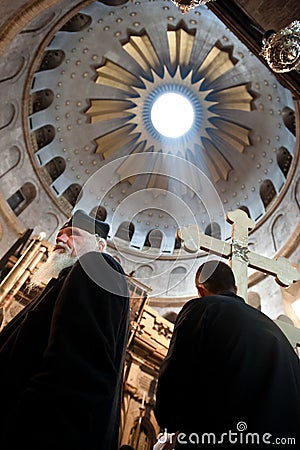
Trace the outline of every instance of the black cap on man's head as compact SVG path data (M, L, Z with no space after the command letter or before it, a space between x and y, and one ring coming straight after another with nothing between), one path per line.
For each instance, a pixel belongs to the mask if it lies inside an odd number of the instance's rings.
M59 229L63 229L69 227L74 227L82 229L94 235L96 234L105 239L107 239L108 234L111 227L105 222L103 222L97 219L92 217L82 210L81 209L75 211L68 221Z

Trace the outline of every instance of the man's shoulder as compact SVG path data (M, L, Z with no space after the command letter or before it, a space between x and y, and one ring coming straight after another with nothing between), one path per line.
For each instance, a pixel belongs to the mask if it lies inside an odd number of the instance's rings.
M73 267L70 276L81 277L81 276L88 277L90 281L97 284L101 288L117 295L124 296L128 296L128 288L126 275L121 265L109 254L101 252L88 252L80 257Z
M192 299L185 303L181 311L184 315L188 314L192 314L197 312L202 313L205 311L209 311L211 312L225 308L229 309L233 308L234 309L238 306L244 307L246 305L243 299L233 293L229 293L223 294L213 295L202 297L197 297Z
M178 319L180 317L181 319L187 316L193 315L197 312L203 311L206 307L205 303L203 302L201 298L197 297L189 300L184 304L181 310L178 315Z
M119 262L111 255L107 253L103 252L102 251L102 255L105 260L109 264L116 270L119 272L124 274L125 273L123 268Z
M125 273L121 265L114 257L107 253L94 251L92 251L84 254L77 260L73 266L73 269L80 267L83 268L87 265L88 267L92 265L97 268L102 268L108 264L111 267L117 271L123 274Z

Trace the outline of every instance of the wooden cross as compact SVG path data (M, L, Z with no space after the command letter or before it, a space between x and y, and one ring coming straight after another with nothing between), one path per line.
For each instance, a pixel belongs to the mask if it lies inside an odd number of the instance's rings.
M288 286L294 282L300 280L300 272L285 258L280 256L275 260L250 251L248 247L248 236L249 230L253 229L255 225L254 221L241 209L226 213L226 220L232 225L231 244L207 235L196 225L180 228L177 231L177 237L181 240L186 251L193 253L197 252L201 249L219 256L230 259L230 264L234 274L239 295L247 301L248 277L247 272L249 267L269 274L275 276L276 281L282 286ZM300 330L292 326L287 327L283 322L278 320L276 322L288 337L293 346L300 345Z

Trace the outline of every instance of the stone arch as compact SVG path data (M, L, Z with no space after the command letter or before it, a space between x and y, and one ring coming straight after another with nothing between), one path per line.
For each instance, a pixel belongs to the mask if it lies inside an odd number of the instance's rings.
M143 265L138 266L135 271L135 277L139 279L148 279L152 277L154 271L152 267L151 266L146 264L141 264Z
M259 310L261 310L261 299L260 295L256 292L252 291L249 291L248 294L248 304L253 307Z
M281 212L274 220L271 227L271 233L274 250L277 251L281 247L280 243L282 242L282 236L285 236L286 223L285 220L281 220L283 219L283 215Z
M157 432L154 428L150 418L144 415L140 421L140 416L139 414L135 417L133 426L130 432L130 443L128 447L129 449L139 448L145 450L152 450L154 445L156 441ZM138 432L138 437L136 436ZM122 448L123 446L119 447Z
M156 431L149 417L145 416L143 416L141 423L141 430L138 442L138 447L147 450L152 450L154 445L156 441Z
M23 184L21 188L16 191L12 196L7 199L7 202L11 208L14 212L16 216L19 216L28 206L34 199L35 198L37 193L36 188L33 183L29 182L27 182Z
M186 268L182 266L177 266L179 267L176 267L170 272L167 286L167 290L166 294L169 296L173 295L177 296L181 294L184 294L187 290L187 270Z
M0 179L3 177L14 168L18 165L21 159L21 153L20 149L16 146L13 146L9 148L5 148L1 153L0 168Z
M13 121L16 116L17 110L16 106L12 103L11 102L7 102L7 103L2 106L1 105L0 125L0 129L1 131L10 125Z
M166 312L163 316L164 318L168 320L172 323L174 324L176 320L178 314L174 311L170 311Z
M295 326L295 325L292 319L288 316L284 314L280 314L277 318L277 320L281 320L281 321L289 324ZM296 301L297 303L297 300Z
M46 234L47 241L48 240L49 240L55 235L56 235L59 225L59 220L56 214L52 212L47 212L46 215L47 219L44 221L43 230Z
M295 186L294 194L295 200L299 211L300 209L300 178L299 178L296 183Z

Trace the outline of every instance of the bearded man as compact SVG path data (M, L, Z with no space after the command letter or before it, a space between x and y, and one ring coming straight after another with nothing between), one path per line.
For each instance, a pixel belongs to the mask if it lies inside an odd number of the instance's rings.
M0 377L2 390L0 432L2 449L29 448L33 450L65 449L70 450L117 450L119 441L119 427L124 363L129 327L129 300L126 276L120 264L111 256L104 252L110 225L91 217L81 210L77 210L72 217L59 231L50 257L32 277L31 284L45 283L46 278L51 278L42 293L9 322L0 335Z

